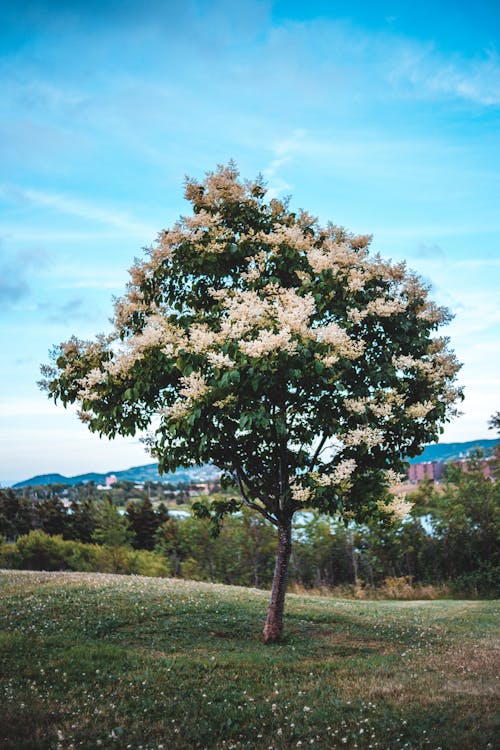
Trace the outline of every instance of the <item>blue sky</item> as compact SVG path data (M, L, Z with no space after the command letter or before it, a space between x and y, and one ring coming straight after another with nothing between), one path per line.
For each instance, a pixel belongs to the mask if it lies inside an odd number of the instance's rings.
M22 2L2 3L0 53L0 333L2 344L0 407L0 482L4 483L51 471L72 474L85 471L118 469L151 461L137 440L105 441L88 433L73 412L54 406L36 387L40 363L47 361L50 347L76 333L81 339L107 329L112 296L121 294L132 260L186 209L181 193L185 174L201 178L206 171L233 158L246 178L263 172L272 194L292 195L292 204L358 232L374 233L374 249L393 259L402 259L433 284L433 297L456 315L447 332L463 365L460 378L466 390L462 416L446 427L443 442L493 436L486 421L500 406L500 211L500 10L497 2L285 2L168 2L150 1Z

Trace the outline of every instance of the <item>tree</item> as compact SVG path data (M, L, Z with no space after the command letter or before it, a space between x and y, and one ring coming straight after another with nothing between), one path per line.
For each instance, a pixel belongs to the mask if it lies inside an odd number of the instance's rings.
M135 262L126 294L115 303L114 331L87 343L74 337L54 350L54 366L42 368L49 396L65 404L80 403L80 417L93 431L110 436L129 435L149 428L148 445L162 472L184 465L212 462L239 491L238 502L216 503L218 517L245 504L276 525L279 543L264 639L272 642L281 636L294 512L310 505L323 512L365 519L378 511L377 503L395 472L404 468L404 457L419 454L422 445L437 439L442 423L449 418L460 393L453 383L459 367L445 340L434 333L450 316L429 299L428 288L401 263L393 264L367 252L371 237L354 235L331 223L323 227L307 211L291 212L287 201L267 200L263 181L241 181L233 162L208 174L203 182L187 178L185 194L194 212L160 234L145 260Z
M79 500L76 495L71 502L70 508L71 512L68 519L69 531L69 537L74 540L80 541L84 543L91 543L96 526L96 504L91 496L84 494Z
M92 535L92 539L98 543L113 548L129 545L132 536L127 518L121 516L110 497L104 499L102 503L98 508L96 512L96 524L95 529Z
M492 462L492 467L493 475L498 478L500 470L500 443L494 446L494 458ZM496 429L500 436L500 411L498 411L492 415L488 423L490 429Z
M11 489L0 489L0 537L3 536L8 540L14 540L21 535L26 534L30 531L31 523L31 510L29 502L26 498L17 494Z
M155 534L162 523L165 519L157 514L154 509L150 499L146 497L140 503L128 502L126 509L126 517L128 521L130 529L134 536L133 542L133 546L138 549L153 550L155 545Z

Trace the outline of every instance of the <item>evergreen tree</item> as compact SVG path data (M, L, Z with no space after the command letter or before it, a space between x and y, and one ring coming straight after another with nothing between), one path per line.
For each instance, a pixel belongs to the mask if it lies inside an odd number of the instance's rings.
M133 535L133 546L138 549L154 550L155 542L155 536L158 529L161 524L161 518L155 511L150 500L147 496L140 503L128 502L126 509L126 515L129 525L130 530Z
M110 498L105 498L96 513L96 526L92 538L95 542L111 547L128 546L131 540L131 534L128 521L124 516L120 515L116 507Z

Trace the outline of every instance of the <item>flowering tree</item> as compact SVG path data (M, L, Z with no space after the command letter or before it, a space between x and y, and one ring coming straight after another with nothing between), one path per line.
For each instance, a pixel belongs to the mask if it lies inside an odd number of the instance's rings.
M434 333L449 313L429 300L427 287L401 263L394 264L368 254L370 236L356 236L333 224L323 227L307 212L293 213L285 202L275 199L266 202L262 182L242 182L232 162L207 175L203 182L187 179L185 194L194 212L160 234L145 260L135 262L125 296L116 302L114 332L88 343L73 338L56 349L55 366L43 368L49 396L66 403L80 403L80 417L92 431L111 436L149 429L148 446L164 472L189 464L212 463L239 489L240 501L216 506L218 516L247 504L276 526L279 540L273 588L263 637L268 642L281 636L293 515L307 507L362 520L376 513L388 485L396 479L405 457L419 453L423 444L434 440L460 394L454 383L458 365L445 340Z

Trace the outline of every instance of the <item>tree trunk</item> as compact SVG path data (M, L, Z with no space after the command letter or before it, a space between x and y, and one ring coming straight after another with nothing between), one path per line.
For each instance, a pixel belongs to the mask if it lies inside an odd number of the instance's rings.
M288 574L288 570L292 544L291 535L291 519L285 523L278 525L278 547L271 595L267 617L263 633L263 638L265 643L273 643L280 639L283 629L283 617Z

